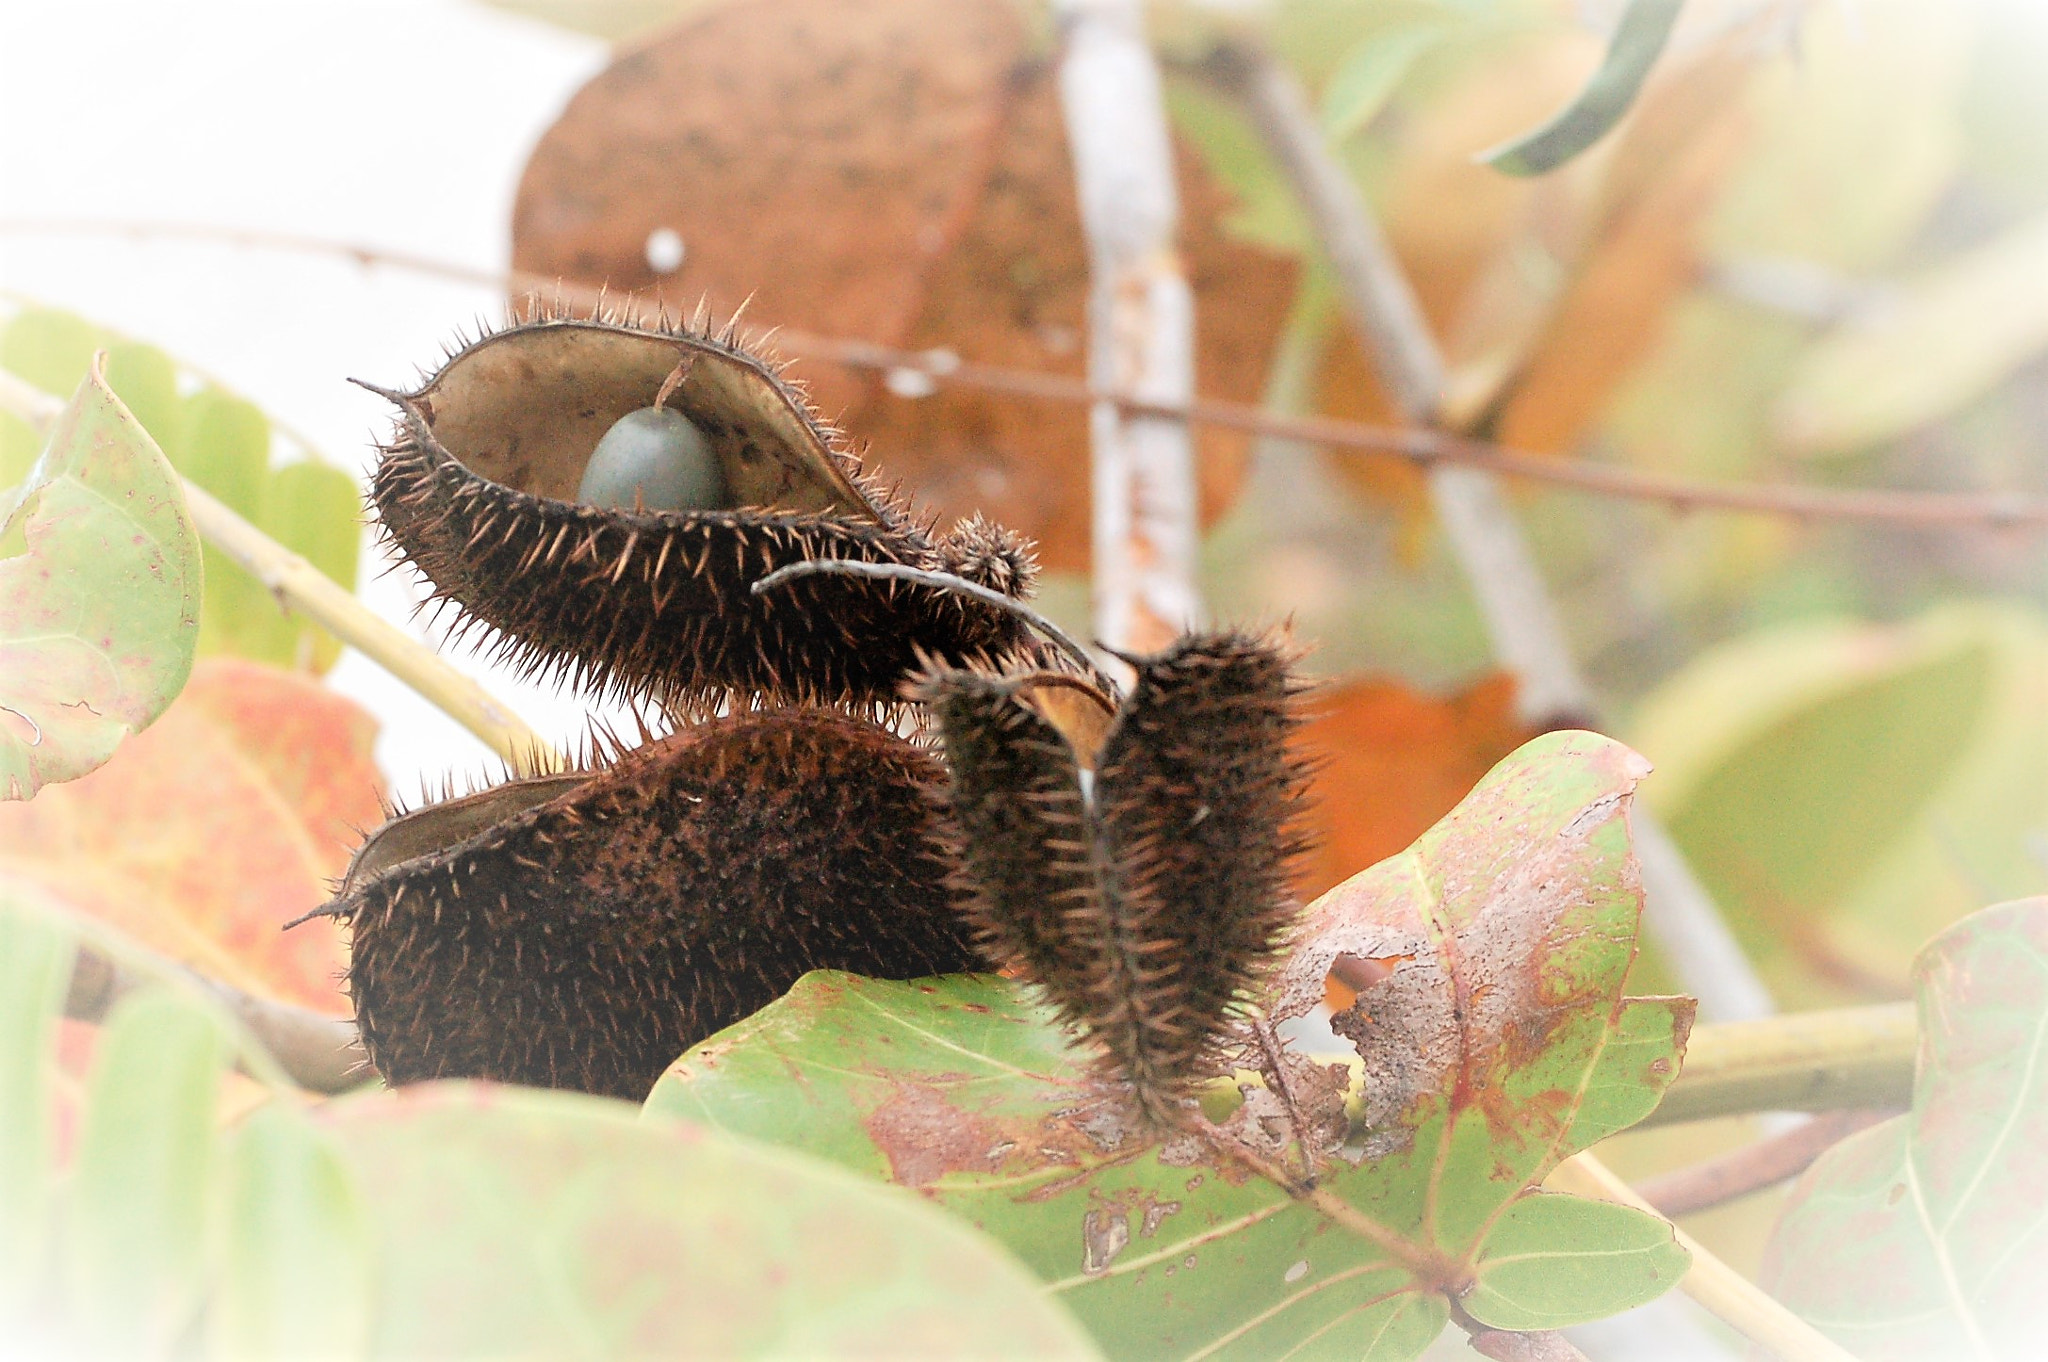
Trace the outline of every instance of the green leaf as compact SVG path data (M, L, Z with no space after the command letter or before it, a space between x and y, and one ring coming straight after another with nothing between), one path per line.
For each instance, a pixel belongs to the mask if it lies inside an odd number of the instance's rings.
M43 447L43 436L26 420L10 411L0 411L0 493L4 493L24 481ZM5 498L0 496L0 504L5 504Z
M1421 20L1383 27L1351 50L1323 90L1320 119L1328 136L1341 141L1366 127L1385 107L1416 62L1446 37L1448 30L1443 23Z
M2041 215L1900 285L1886 305L1867 318L1852 317L1814 345L1800 360L1772 413L1775 442L1791 453L1809 456L1845 454L1901 436L1965 407L2048 347L2048 218Z
M186 427L186 401L179 395L177 371L170 358L154 346L132 341L115 341L108 346L104 368L107 384L176 467L178 464Z
M56 1023L63 1007L75 950L73 938L46 914L35 911L25 899L36 892L18 884L0 883L0 1330L16 1319L42 1288L51 1237L50 1204Z
M1212 175L1226 187L1235 203L1224 222L1225 230L1239 239L1289 254L1304 255L1310 252L1314 240L1291 186L1241 109L1231 101L1191 79L1169 79L1166 88L1166 103L1174 127L1189 140Z
M76 315L52 309L30 308L17 313L0 332L0 365L46 392L59 396L72 393L88 370L95 352L107 348L113 341L105 332Z
M249 521L260 521L270 496L271 426L261 410L245 400L208 388L189 398L186 416L190 437L178 465L185 476ZM271 593L256 579L209 544L204 549L205 596L201 617L200 650L208 653L225 652L283 665L294 662L299 625L287 618Z
M1332 892L1310 909L1277 1015L1315 1000L1336 953L1407 960L1360 1001L1376 1017L1353 1017L1365 1070L1365 1158L1332 1160L1320 1183L1375 1226L1370 1236L1350 1232L1247 1168L1231 1145L1261 1138L1252 1100L1213 1138L1148 1139L1043 1010L1003 980L977 976L893 984L837 974L807 975L784 999L683 1057L654 1089L647 1109L802 1148L865 1174L913 1188L1000 1239L1087 1325L1108 1354L1264 1357L1378 1335L1372 1358L1414 1357L1440 1329L1500 1216L1559 1160L1649 1108L1673 1075L1691 1014L1686 1000L1622 1000L1639 908L1622 812L1643 764L1622 746L1588 734L1552 734L1511 756L1416 847ZM1450 996L1452 962L1488 999L1459 1027ZM1301 1066L1297 1087L1340 1101L1347 1070Z
M63 1228L62 1249L68 1316L83 1339L110 1356L160 1355L194 1323L206 1270L206 1225L215 1183L214 1125L216 1094L230 1047L217 1021L205 1010L166 988L150 988L123 998L106 1020L88 1086Z
M1803 1003L1853 1001L1839 981L1845 973L1886 991L1903 989L1920 944L1988 899L2037 892L2045 881L2033 840L2048 823L2048 793L2040 755L2048 749L2048 713L2039 701L2048 664L2048 618L2022 605L1955 603L1904 624L1806 623L1740 638L1699 656L1644 700L1631 736L1659 767L1648 796L1780 995Z
M1911 1113L1858 1133L1822 1156L1796 1184L1766 1251L1759 1284L1862 1358L2025 1357L2039 1353L2039 1299L2048 1275L2048 1233L2041 1190L2048 1181L2048 899L2036 898L1982 910L1933 940L1915 963L1921 1042Z
M272 470L273 425L259 407L209 383L181 396L193 383L164 352L144 343L121 340L73 315L44 308L19 312L0 333L0 365L52 391L69 392L85 372L95 347L107 349L107 382L179 473L309 560L348 590L355 589L360 543L360 495L351 474L311 457ZM270 590L210 544L201 546L204 585L198 651L228 653L284 666L324 671L339 657L342 646L326 632L286 613ZM0 412L0 489L20 480L43 442L20 418ZM0 555L11 542L0 534Z
M900 1355L1073 1358L1094 1356L1077 1329L998 1248L916 1198L873 1185L819 1161L668 1122L635 1120L632 1107L596 1098L466 1084L432 1084L334 1105L328 1120L370 1211L378 1258L375 1355L583 1357Z
M1540 175L1556 168L1580 154L1607 133L1632 106L1646 76L1661 53L1683 7L1683 0L1629 0L1601 65L1575 100L1542 126L1481 154L1478 159L1505 173L1520 176Z
M224 1195L218 1209L222 1258L208 1313L209 1334L216 1354L230 1357L343 1357L363 1354L370 1334L374 1262L370 1224L356 1180L335 1139L286 1099L256 1109L233 1136L225 1158Z
M174 462L185 476L246 519L255 520L263 513L271 450L271 428L267 416L252 403L210 387L196 393L186 401L182 420L189 436Z
M1676 1243L1671 1225L1657 1217L1625 1206L1559 1194L1539 1193L1517 1200L1497 1221L1481 1248L1473 1287L1461 1302L1473 1317L1493 1328L1520 1331L1555 1329L1603 1318L1649 1302L1674 1286L1689 1267L1690 1255Z
M73 779L105 762L124 736L151 723L182 687L195 655L201 584L199 545L175 474L153 441L97 375L89 375L57 422L45 452L8 507L0 540L20 528L27 550L0 560L0 771L7 798L26 799L47 782Z

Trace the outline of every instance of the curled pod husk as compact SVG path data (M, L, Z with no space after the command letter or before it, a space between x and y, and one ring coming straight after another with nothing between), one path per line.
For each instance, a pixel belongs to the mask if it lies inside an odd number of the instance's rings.
M784 709L719 718L636 749L604 771L515 782L401 817L370 836L327 910L353 929L349 986L366 1050L389 1084L468 1076L641 1099L663 1069L695 1042L775 1000L806 970L831 967L891 979L969 969L973 959L936 834L943 776L932 756L882 729L830 710Z
M1036 569L1027 544L977 518L938 536L874 483L778 371L724 336L665 326L538 315L461 347L416 392L381 392L401 409L397 432L372 478L374 512L393 542L467 622L495 630L502 652L535 672L565 677L583 691L652 697L679 715L713 714L729 707L809 702L887 708L922 651L956 663L997 654L1016 644L1019 628L1007 615L964 597L891 582L812 576L758 597L749 588L771 571L805 559L840 558L950 571L1010 595L1028 595ZM601 508L575 500L594 449L620 419L661 399L690 422L719 465L711 482L731 504L662 510Z
M950 768L949 800L964 893L984 951L1037 984L1063 1017L1098 1042L1107 1073L1130 1083L1143 1114L1161 1125L1221 1064L1239 1025L1242 1002L1273 970L1297 907L1288 890L1289 863L1302 849L1296 828L1309 773L1287 742L1299 720L1290 653L1273 640L1232 631L1189 635L1160 655L1128 659L1139 675L1120 705L1100 697L1091 712L1070 705L1071 679L1050 688L1044 674L1005 675L977 669L936 669L920 679L916 691L932 708Z

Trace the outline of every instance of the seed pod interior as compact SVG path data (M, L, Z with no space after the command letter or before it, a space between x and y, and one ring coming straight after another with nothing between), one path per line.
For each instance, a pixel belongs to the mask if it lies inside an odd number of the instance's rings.
M614 423L629 412L653 406L664 382L681 362L690 367L665 404L685 415L708 437L736 506L883 519L860 491L797 395L756 357L709 337L572 320L558 320L494 334L460 349L424 387L406 396L432 438L465 467L496 483L557 501L573 501L590 454Z
M487 626L507 660L589 692L652 699L680 718L790 703L819 703L873 711L893 710L921 651L955 664L1002 654L1021 637L1008 614L956 595L890 582L812 576L761 597L751 587L782 566L824 558L948 570L1013 597L1030 594L1036 569L1028 544L977 519L936 536L875 485L771 367L724 338L683 330L539 316L466 345L416 393L385 393L402 409L397 438L385 448L370 488L377 518L401 553L432 582L436 599L457 606L463 626ZM684 413L714 448L733 507L678 510L604 508L572 501L597 444L621 417L653 405L668 386L667 407Z

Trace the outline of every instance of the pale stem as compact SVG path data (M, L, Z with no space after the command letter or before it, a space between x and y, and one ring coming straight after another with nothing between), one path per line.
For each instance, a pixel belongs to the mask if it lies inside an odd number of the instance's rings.
M1057 0L1055 11L1063 39L1058 84L1090 259L1089 378L1092 387L1150 402L1187 403L1194 389L1193 295L1181 268L1175 243L1178 208L1171 146L1156 62L1146 40L1141 0ZM1091 407L1094 614L1096 635L1114 649L1156 651L1199 620L1197 498L1191 433L1184 420L1141 414L1106 400Z

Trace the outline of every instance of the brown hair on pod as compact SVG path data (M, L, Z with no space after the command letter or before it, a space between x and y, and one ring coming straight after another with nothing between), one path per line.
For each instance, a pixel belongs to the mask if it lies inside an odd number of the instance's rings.
M936 668L917 682L917 694L932 707L950 767L950 801L969 909L985 950L1038 985L1065 1021L1084 1030L1101 1046L1105 1069L1129 1083L1147 1120L1166 1126L1197 1084L1218 1070L1239 1021L1241 999L1273 969L1296 907L1288 891L1289 861L1303 849L1294 824L1303 805L1308 772L1287 741L1299 721L1290 653L1272 639L1236 632L1191 634L1157 656L1128 658L1138 671L1135 687L1103 724L1108 702L1098 698L1093 717L1050 704L1049 679L1062 696L1076 688L1071 678Z
M774 570L805 559L838 558L950 571L1020 599L1031 592L1037 567L1026 542L977 518L938 536L874 482L777 368L742 348L730 328L716 336L688 326L535 314L461 347L415 392L378 391L401 409L397 432L372 477L374 513L401 553L432 582L434 600L454 605L463 624L494 630L500 653L532 672L564 677L585 693L652 697L678 716L695 717L737 707L817 702L888 712L921 651L957 664L996 655L1019 641L1016 622L979 601L893 582L814 576L759 597L749 587ZM608 509L576 502L580 481L600 440L620 417L658 402L688 419L708 444L727 504L681 509Z
M635 749L604 771L515 782L396 819L367 840L326 914L346 919L353 931L349 986L370 1060L389 1084L466 1076L639 1099L687 1047L778 998L803 972L826 967L897 979L970 969L975 961L937 841L942 773L932 756L878 727L826 709L784 709L718 718Z

